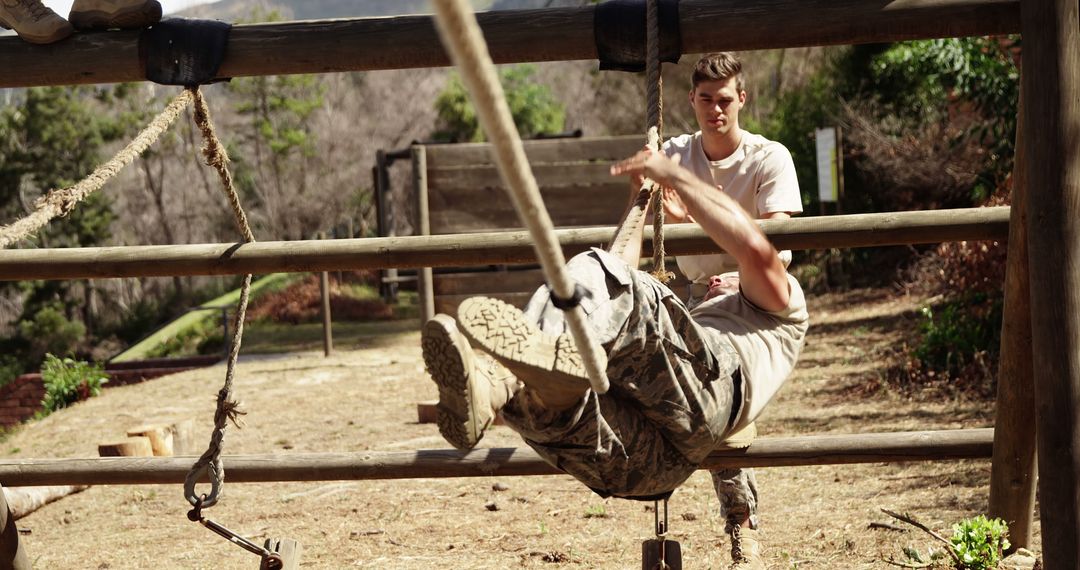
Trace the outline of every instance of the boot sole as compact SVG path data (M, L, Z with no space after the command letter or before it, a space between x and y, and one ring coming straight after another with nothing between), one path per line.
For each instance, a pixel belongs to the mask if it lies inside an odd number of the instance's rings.
M462 345L454 333L452 319L444 315L438 315L423 326L421 340L422 353L427 371L439 388L439 401L436 407L436 422L443 437L456 448L462 450L472 449L482 438L484 431L492 422L494 417L483 420L478 417L478 408L475 396L461 351L470 349Z
M526 385L543 385L548 388L580 393L591 387L580 356L571 336L565 333L557 337L545 334L527 320L519 309L499 300L481 297L474 297L463 301L458 310L458 321L464 334L479 348L494 357Z
M69 25L50 35L36 35L16 32L21 39L30 43L42 45L54 43L65 39L73 34L74 28ZM14 30L14 26L5 21L0 18L0 28Z
M82 12L70 12L69 17L70 22L77 30L102 30L118 28L125 29L145 28L159 22L162 16L162 6L155 0L146 3L143 6L114 14L110 14L106 12L93 10Z
M745 449L749 447L757 436L756 423L751 423L738 431L727 435L727 437L718 447L719 450L730 449Z

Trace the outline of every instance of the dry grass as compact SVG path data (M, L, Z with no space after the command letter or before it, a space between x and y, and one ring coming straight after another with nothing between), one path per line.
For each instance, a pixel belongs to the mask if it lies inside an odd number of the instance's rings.
M221 503L205 515L251 538L286 537L300 541L305 568L639 568L640 542L651 534L652 515L645 503L600 499L566 476L520 478L417 480L288 484L228 484ZM248 358L238 370L237 392L249 412L246 428L228 433L227 453L278 453L445 448L435 426L416 424L415 402L437 395L423 370L416 331L384 337L380 346L343 351L328 360L315 353ZM758 471L768 560L774 568L883 568L880 558L899 553L902 545L928 546L928 539L919 533L867 529L870 522L890 522L878 507L910 512L933 528L946 531L951 523L986 510L990 466L989 461L762 469ZM811 335L798 371L759 424L765 436L819 432L837 433L991 426L993 403L961 400L931 401L879 391L868 396L861 390L884 366L879 356L904 335L903 317L915 304L880 291L858 291L813 298ZM46 507L18 523L32 533L22 538L38 568L256 568L257 558L184 518L188 507L179 486L96 487ZM199 438L209 435L214 394L223 379L223 368L215 367L105 391L104 395L22 428L2 445L7 457L93 457L96 444L136 424L195 417ZM707 473L697 473L671 500L672 532L682 542L685 569L724 568L727 563L726 543ZM520 439L506 427L496 427L481 444L487 447L521 446Z

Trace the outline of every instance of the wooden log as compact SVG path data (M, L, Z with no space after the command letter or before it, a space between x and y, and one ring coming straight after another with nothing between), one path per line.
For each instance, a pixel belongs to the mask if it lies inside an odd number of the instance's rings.
M906 0L900 3L871 0L780 0L749 2L738 0L681 0L679 11L683 53L883 42L915 39L1013 33L1019 29L1019 0ZM219 76L224 77L438 67L449 63L430 15L238 25L232 29ZM0 88L45 85L112 83L143 80L144 76L137 45L138 31L79 34L48 47L28 44L14 37L0 39L0 59L6 67L0 77ZM477 15L494 62L501 63L595 59L593 6L488 12Z
M0 250L0 280L63 279L90 279L149 276L262 274L280 272L314 272L328 270L461 266L536 262L532 243L527 231L479 234L355 239L215 244ZM862 214L758 221L761 227L778 249L811 249L878 246L966 240L1006 240L1008 233L1009 207L994 207L880 214ZM717 246L694 223L666 226L665 243L668 255L686 255L718 252ZM615 230L611 227L562 230L556 232L567 256L607 242ZM643 257L651 256L651 242L643 245ZM651 228L646 228L646 237L651 236Z
M113 442L102 443L98 445L98 452L100 457L154 457L153 448L149 437L143 436L137 437L130 437L125 440Z
M127 430L127 437L145 437L149 440L152 450L152 455L157 456L174 456L173 433L169 426L161 425L143 425Z
M465 452L449 450L230 456L223 457L230 482L312 481L546 475L561 473L528 448L489 448ZM993 429L976 429L844 435L826 435L757 439L748 449L717 451L709 456L700 468L764 467L921 461L986 458L992 455ZM190 468L191 458L131 458L74 459L12 459L0 461L0 483L7 485L106 484L173 484L183 482Z
M426 147L422 145L414 145L412 149L412 178L417 222L415 233L422 237L430 235L431 231L429 203L428 172L426 161ZM425 323L435 316L433 285L433 274L432 267L419 267L418 275L418 298L420 305L420 322Z
M190 419L177 421L169 426L169 430L171 434L174 455L192 455L198 453L197 445L194 439L194 421Z
M1031 296L1032 337L1038 450L1038 482L1044 563L1047 569L1080 568L1080 379L1080 151L1080 22L1076 0L1032 0L1025 2L1022 12L1023 45L1022 78L1025 108L1024 157L1035 167L1028 170L1028 241L1030 280L1039 290Z
M328 357L332 355L333 351L332 326L331 299L329 277L329 272L323 270L319 275L320 305L320 310L322 323L323 335L324 357ZM318 239L326 240L326 232L319 232Z
M78 493L90 487L86 485L58 485L56 486L22 487L3 487L3 494L13 518L18 520L48 504L70 495Z
M15 519L9 509L4 493L0 492L0 569L7 570L32 570L32 565L28 555L19 538L19 533L15 523Z
M1031 546L1036 482L1036 445L1034 386L1032 363L1032 332L1027 240L1027 163L1023 148L1024 110L1021 100L1017 126L1013 176L1012 205L1004 294L1004 301L998 375L994 454L992 468L988 515L1008 522L1011 548L1026 548Z

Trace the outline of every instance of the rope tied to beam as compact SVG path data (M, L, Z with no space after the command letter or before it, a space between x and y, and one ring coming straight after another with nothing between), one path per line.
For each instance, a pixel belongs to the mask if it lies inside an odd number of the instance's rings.
M35 210L28 215L8 225L0 227L0 248L4 248L16 242L30 237L57 217L65 217L81 202L98 190L156 141L161 136L192 101L192 94L185 90L170 102L162 112L156 117L129 143L108 161L97 168L89 175L74 185L61 189L53 189L35 202Z
M647 92L647 119L646 123L647 145L653 152L660 152L662 142L661 137L663 125L663 87L660 56L659 0L647 0L647 29L646 70ZM662 283L668 283L675 275L665 269L664 226L663 192L661 186L648 179L643 185L643 191L647 186L654 217L653 252L653 270L651 274Z
M470 5L465 0L436 0L435 5L439 32L473 100L480 122L491 141L496 163L502 177L506 182L516 211L532 237L545 276L554 296L570 300L575 294L575 285L565 269L565 259L554 232L553 222L543 204L536 181L529 167L521 140L515 126L493 63ZM606 372L606 354L592 336L580 305L563 313L588 374L594 395L604 393L610 388ZM598 452L602 451L598 440Z
M239 428L243 425L240 418L244 413L232 393L235 370L241 343L252 278L252 274L246 274L243 279L238 306L233 325L234 332L230 347L224 384L217 394L214 427L208 448L192 466L185 479L185 497L192 505L203 509L213 506L218 501L224 481L224 465L220 458L227 426L231 422ZM255 240L228 168L229 158L226 150L217 137L210 115L210 111L200 90L196 87L188 89L195 101L193 120L199 128L205 142L201 150L207 164L217 172L233 212L237 227L247 244ZM210 493L201 496L196 493L195 486L204 475L209 476L211 485Z

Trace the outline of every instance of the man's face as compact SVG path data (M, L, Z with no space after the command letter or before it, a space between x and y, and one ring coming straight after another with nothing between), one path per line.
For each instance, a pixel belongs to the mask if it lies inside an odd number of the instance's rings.
M746 92L736 90L736 78L732 77L725 80L718 80L701 82L690 91L690 99L699 127L704 134L714 134L725 135L738 125L739 112L746 100Z

